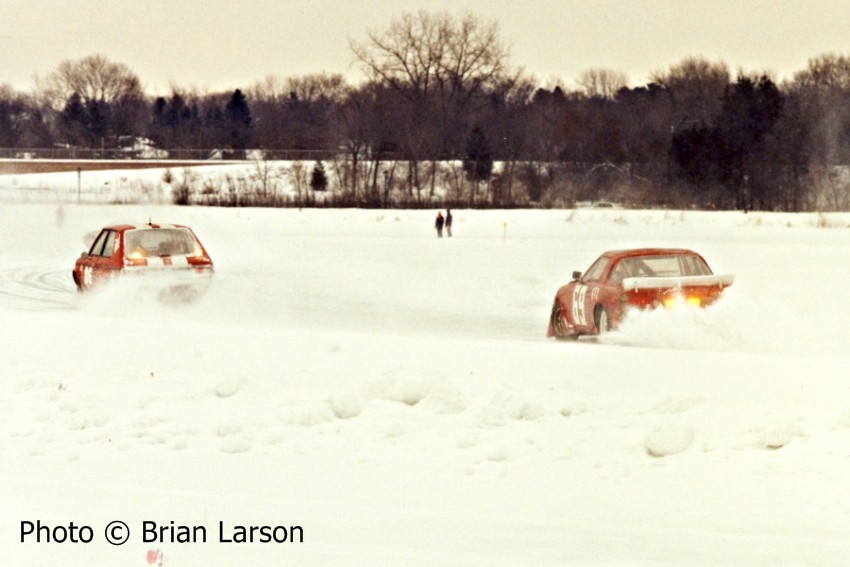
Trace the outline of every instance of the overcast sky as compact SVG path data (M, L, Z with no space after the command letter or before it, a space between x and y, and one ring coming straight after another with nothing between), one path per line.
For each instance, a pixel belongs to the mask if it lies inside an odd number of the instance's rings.
M35 85L34 76L45 76L62 61L98 54L126 65L139 76L150 94L168 94L170 84L207 90L245 88L270 75L282 78L320 72L341 73L356 81L362 77L349 49L349 39L364 41L367 30L383 31L405 11L470 13L486 21L497 20L502 38L511 50L511 65L521 67L543 84L559 81L571 87L580 73L591 68L607 68L626 73L632 86L646 84L650 72L666 69L691 54L725 62L733 69L770 71L781 80L804 68L810 58L830 52L850 55L850 0L541 0L525 2L514 0L371 0L0 0L0 82L26 91Z

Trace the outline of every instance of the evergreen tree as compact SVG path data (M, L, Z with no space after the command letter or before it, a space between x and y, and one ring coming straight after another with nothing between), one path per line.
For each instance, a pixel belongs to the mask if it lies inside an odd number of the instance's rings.
M237 88L225 108L225 117L230 138L231 147L235 150L245 150L250 139L250 133L252 122L251 113L245 95Z
M768 135L774 128L782 114L784 98L772 81L766 76L757 81L746 77L739 77L736 83L726 89L718 122L723 154L721 160L722 182L735 197L736 208L751 209L757 200L760 206L764 205L767 188L760 174L764 169L764 153Z
M670 172L673 180L682 180L698 186L706 186L719 180L720 174L718 168L720 161L720 149L721 143L718 128L701 124L673 132L669 154L670 160Z
M92 100L85 103L85 112L87 136L91 147L96 148L106 145L106 139L110 133L111 114L109 104L105 102L96 100Z
M310 187L315 191L323 191L327 189L328 181L324 167L321 161L316 161L311 174Z
M471 195L471 200L473 204L479 183L488 181L492 175L493 165L493 160L492 153L483 131L479 126L473 128L467 143L467 148L466 155L463 161L463 168L469 181L473 182L473 189Z
M223 144L227 143L226 136L226 125L225 116L218 106L206 109L202 123L202 129L201 147L205 147L220 148Z
M16 137L12 110L11 105L4 101L0 101L0 147L8 148L16 146Z
M73 146L82 145L84 137L86 120L86 112L83 104L82 99L78 93L74 93L68 100L59 116L59 123L61 132L67 143Z

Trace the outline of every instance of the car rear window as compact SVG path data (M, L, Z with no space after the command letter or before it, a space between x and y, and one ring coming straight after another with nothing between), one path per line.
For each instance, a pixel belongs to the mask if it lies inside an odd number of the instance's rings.
M179 255L187 255L196 253L197 244L191 233L187 229L175 228L155 228L151 229L139 229L127 231L125 235L125 255L129 257L138 258Z
M621 263L625 276L638 277L646 276L653 277L669 277L710 275L711 271L702 259L696 255L659 255L625 258Z

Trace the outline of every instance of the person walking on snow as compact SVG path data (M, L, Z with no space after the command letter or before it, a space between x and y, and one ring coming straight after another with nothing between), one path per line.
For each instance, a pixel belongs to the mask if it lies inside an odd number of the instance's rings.
M435 223L435 227L437 231L437 236L441 238L442 236L442 231L444 224L444 219L441 212L438 212Z
M447 237L451 237L452 235L451 231L453 216L452 218L451 210L447 208L447 214L445 220L445 226L447 233Z

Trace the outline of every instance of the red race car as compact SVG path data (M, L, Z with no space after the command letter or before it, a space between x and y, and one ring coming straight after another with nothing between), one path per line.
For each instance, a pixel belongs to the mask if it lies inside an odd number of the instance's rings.
M83 252L76 262L72 274L73 279L79 291L89 290L119 275L130 275L151 277L146 281L163 291L191 297L205 290L213 274L213 262L198 238L189 227L171 224L146 224L142 225L116 225L104 227L100 232L87 252Z
M679 305L706 306L716 301L726 287L733 283L734 275L714 275L702 256L691 250L649 248L605 252L583 273L573 272L573 280L558 290L553 305L546 336L562 339L599 334L615 328L621 323L630 309L670 308Z

